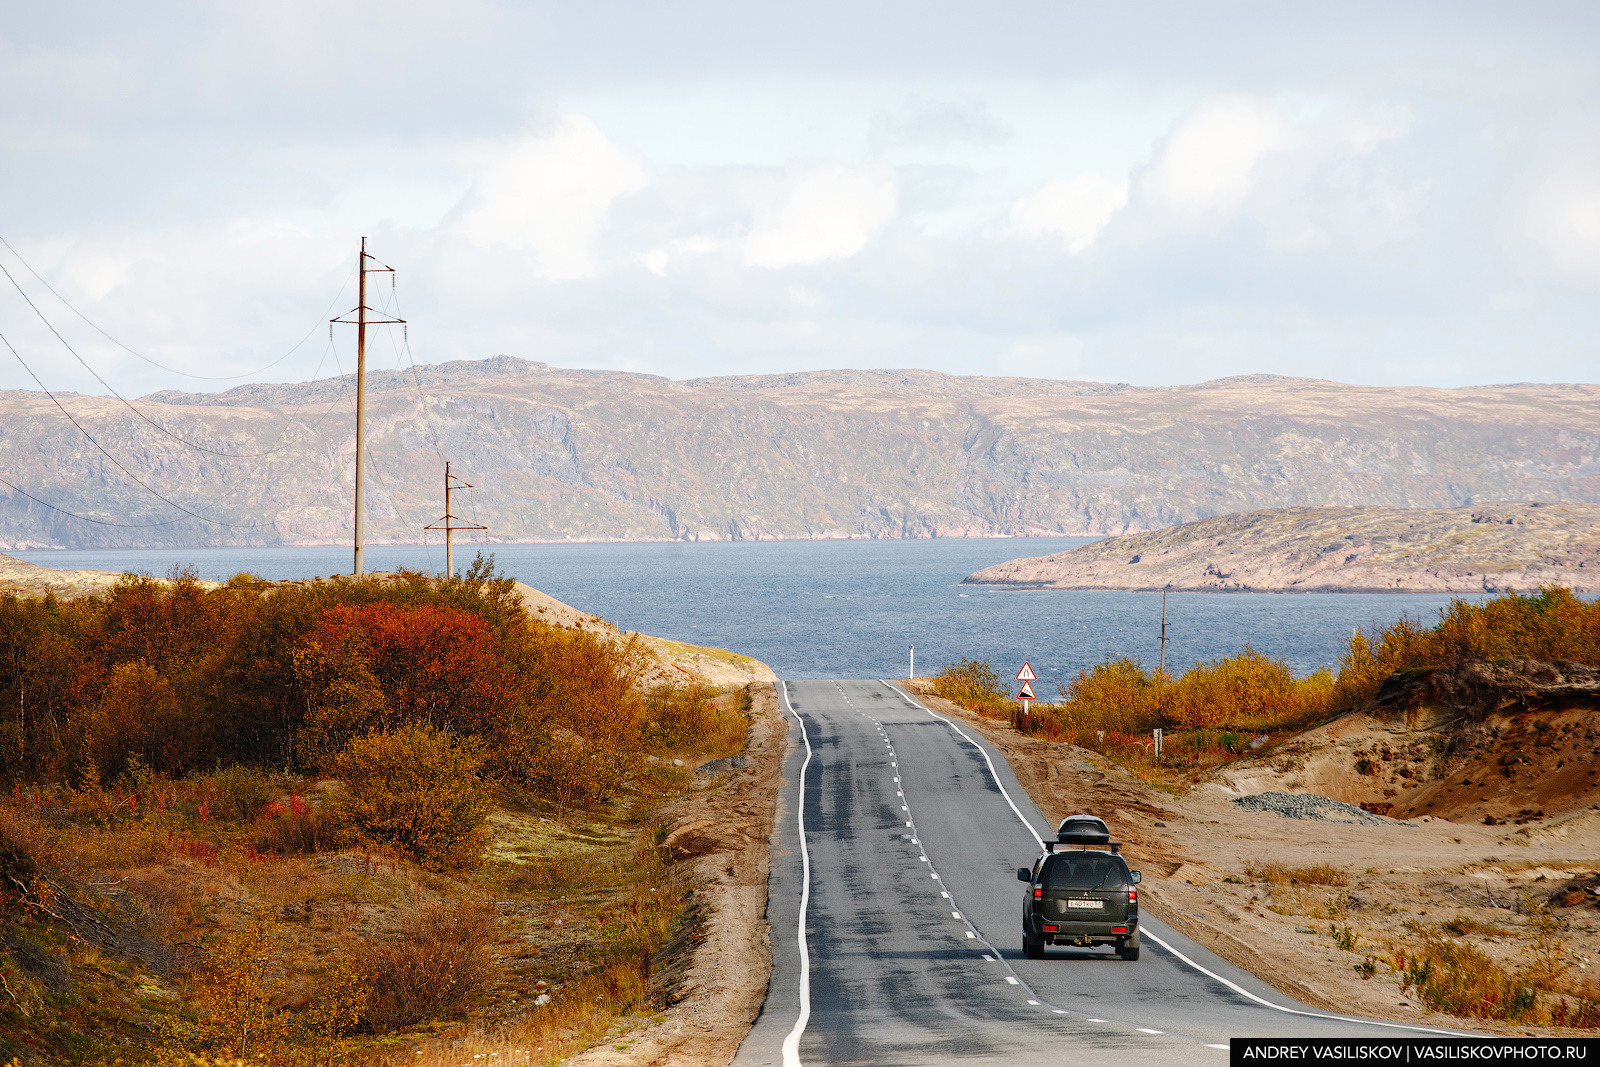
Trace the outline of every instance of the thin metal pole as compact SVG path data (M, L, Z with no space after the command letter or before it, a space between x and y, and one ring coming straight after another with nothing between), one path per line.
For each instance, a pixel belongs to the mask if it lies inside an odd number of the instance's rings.
M446 578L453 578L455 574L453 559L453 515L451 509L450 461L446 461L445 468L445 505L446 509L444 518L446 539Z
M366 237L362 237L358 262L359 286L357 317L358 334L356 409L356 439L354 513L354 549L353 574L358 577L364 575L364 538L363 529L364 507L364 469L365 433L364 422L366 306Z
M908 680L914 680L915 676L914 671L914 645L910 645L909 650Z

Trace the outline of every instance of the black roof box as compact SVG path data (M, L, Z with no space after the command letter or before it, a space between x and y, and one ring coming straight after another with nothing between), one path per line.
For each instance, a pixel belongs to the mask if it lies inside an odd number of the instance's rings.
M1088 814L1071 815L1062 821L1057 832L1057 843L1082 846L1104 846L1110 842L1110 834L1106 824L1102 819Z

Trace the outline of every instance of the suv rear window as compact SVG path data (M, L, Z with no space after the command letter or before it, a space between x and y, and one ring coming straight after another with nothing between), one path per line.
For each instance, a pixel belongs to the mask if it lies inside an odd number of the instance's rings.
M1050 889L1121 889L1127 887L1126 865L1119 859L1105 856L1064 854L1052 857L1044 876L1044 885Z

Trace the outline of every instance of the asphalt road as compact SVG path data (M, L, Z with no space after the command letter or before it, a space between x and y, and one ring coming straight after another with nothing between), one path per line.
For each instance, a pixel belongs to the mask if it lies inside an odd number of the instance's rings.
M1038 833L1052 827L1020 789L1004 760L971 731L926 709L897 689L878 681L802 681L781 684L780 703L791 714L791 745L773 851L769 906L775 964L766 1003L734 1064L1055 1064L1103 1050L1121 1065L1226 1062L1228 1038L1280 1036L1396 1037L1448 1032L1335 1016L1299 1004L1203 949L1142 910L1142 960L1124 963L1108 950L1050 948L1042 962L1022 958L1020 922L1023 888L1014 873L1041 852Z

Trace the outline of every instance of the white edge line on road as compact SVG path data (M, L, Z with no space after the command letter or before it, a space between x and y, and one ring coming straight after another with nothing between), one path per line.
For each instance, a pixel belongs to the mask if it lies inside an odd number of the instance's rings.
M797 938L800 962L798 990L800 1009L795 1025L782 1044L783 1067L800 1067L801 1062L798 1053L799 1041L807 1026L811 1009L809 997L809 955L807 937L807 918L810 888L810 865L804 818L804 793L806 772L812 757L812 751L804 722L789 702L787 683L779 681L778 688L784 699L785 706L799 725L807 754L800 770L797 794L797 824L803 868L802 890L797 927Z
M1271 1002L1253 993L1225 977L1197 963L1152 933L1141 931L1141 936L1146 936L1183 963L1254 1002L1281 1012L1310 1017L1426 1033L1459 1036L1459 1032L1426 1027L1357 1018L1291 1008ZM914 706L948 725L954 732L976 748L984 760L996 785L1017 817L1032 835L1039 839L1042 848L1044 842L1038 831L1021 812L1002 783L986 750L959 728L955 722L920 704L903 689L885 680L879 680L889 689L902 695Z

